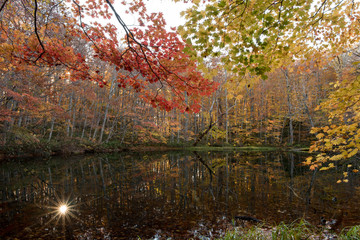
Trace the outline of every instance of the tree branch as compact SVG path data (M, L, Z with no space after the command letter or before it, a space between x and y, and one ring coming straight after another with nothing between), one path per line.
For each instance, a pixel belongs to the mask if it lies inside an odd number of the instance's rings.
M196 88L195 87L191 85L177 74L165 67L161 62L149 48L138 41L125 23L117 12L114 7L109 0L106 0L106 2L112 10L115 16L122 27L125 30L127 43L129 48L130 49L140 58L144 59L144 60L149 67L150 70L158 80L160 82L161 86L157 91L155 98L156 98L159 92L163 87L163 82L166 82L169 86L177 91L175 87L165 79L162 79L156 71L154 70L153 65L150 61L147 55L146 50L149 51L149 54L154 57L161 68L164 71L168 73L173 75L183 82L188 86L192 88ZM131 45L131 41L132 41L140 47L141 56ZM176 93L180 95L182 93Z
M4 8L8 0L5 0L1 6L0 11L1 12Z
M74 0L73 1L73 2L78 8L79 20L80 26L84 33L87 38L93 43L96 48L100 51L99 47L96 44L93 40L94 39L91 39L84 27L83 24L81 14L81 6Z
M37 15L38 7L37 0L35 0L34 18L34 30L39 43L41 46L43 51L37 58L34 62L36 63L42 56L45 52L45 48L42 42L38 33L37 22Z

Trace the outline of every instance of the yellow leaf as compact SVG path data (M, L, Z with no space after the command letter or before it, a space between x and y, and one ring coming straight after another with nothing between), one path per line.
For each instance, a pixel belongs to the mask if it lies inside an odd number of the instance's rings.
M326 158L325 157L321 155L317 155L316 160L319 162L326 162Z
M354 169L353 168L352 172L356 173L360 171L358 169Z
M328 149L331 150L333 146L334 145L329 142L326 142L325 146L327 150Z
M311 129L310 133L312 134L316 133L319 129L314 127L314 128Z
M348 179L344 179L343 182L347 183L348 181Z
M325 136L324 135L323 133L322 133L320 133L316 135L316 138L320 139Z
M335 155L330 158L331 161L336 161L340 160L344 158L343 154L339 154L341 155Z
M356 147L354 150L349 153L347 157L349 158L355 155L358 151L358 150Z
M311 164L311 160L314 158L310 156L311 157L307 157L305 162L303 162L305 166L306 165L310 165Z
M350 164L347 165L348 169L349 168L353 166Z
M338 180L337 183L341 183L342 181L343 180Z

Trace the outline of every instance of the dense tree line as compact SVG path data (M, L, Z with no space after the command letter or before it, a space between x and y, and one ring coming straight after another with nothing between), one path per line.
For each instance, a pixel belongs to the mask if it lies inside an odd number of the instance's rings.
M312 0L300 4L287 1L256 3L225 1L193 1L193 5L185 14L188 22L178 30L184 39L174 31L167 31L161 14L148 14L143 1L124 2L131 14L139 14L139 26L131 29L121 23L121 18L114 9L111 1L105 1L98 5L82 5L74 0L71 11L62 2L37 0L24 2L20 1L5 1L1 6L0 65L1 91L0 96L1 146L14 146L13 151L19 150L21 146L46 148L56 144L59 151L66 147L71 148L75 142L84 147L96 144L120 145L139 144L194 144L243 146L248 145L312 145L312 150L334 151L339 158L347 158L356 155L358 147L358 114L359 50L357 46L359 33L359 17L356 4L350 1L342 1L335 7L331 6L336 2L325 2L310 11ZM125 36L122 43L114 25L86 24L82 22L84 16L111 18L110 8L125 31ZM333 157L320 155L315 159L310 159L308 163L317 168ZM221 23L219 16L228 17ZM335 144L325 144L335 139Z

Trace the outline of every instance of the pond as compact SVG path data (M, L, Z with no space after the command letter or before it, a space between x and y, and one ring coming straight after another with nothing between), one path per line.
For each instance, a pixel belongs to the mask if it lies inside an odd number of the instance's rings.
M139 239L153 239L158 238L184 239L205 237L212 238L219 236L228 228L235 224L244 224L233 220L235 216L249 216L269 223L290 222L303 217L313 224L319 224L321 216L326 219L339 218L339 229L346 226L360 224L360 179L358 175L349 173L349 182L339 184L335 182L342 177L344 169L339 167L330 171L311 171L301 164L308 155L287 152L173 152L124 153L101 155L90 155L42 160L13 160L1 163L0 174L0 213L0 239ZM59 212L60 205L66 205L69 209L63 214Z

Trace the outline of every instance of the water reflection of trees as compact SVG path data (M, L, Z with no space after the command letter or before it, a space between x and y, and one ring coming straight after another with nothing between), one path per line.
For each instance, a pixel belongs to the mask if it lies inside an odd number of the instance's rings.
M359 192L356 187L359 183L359 178L352 177L348 186L328 184L335 181L334 173L312 173L300 165L304 157L298 154L288 153L281 154L275 153L212 152L210 153L191 153L147 154L85 157L63 161L52 160L45 164L10 164L3 167L0 174L2 181L1 193L2 199L1 226L10 226L14 221L21 222L20 227L35 223L38 229L43 229L41 235L49 227L43 225L49 217L42 206L50 205L55 194L73 199L77 209L76 214L80 221L72 225L72 231L75 235L93 228L98 234L100 226L106 226L111 233L117 236L153 236L157 228L169 233L189 234L189 230L194 229L201 223L215 226L222 217L230 219L237 215L248 215L269 221L290 221L302 217L309 217L314 223L323 215L331 216L333 210L342 206L350 197L356 203L359 199ZM360 212L357 206L345 207L350 221L356 221ZM29 209L25 206L35 206L36 212L29 216ZM16 233L16 229L3 231L1 235ZM28 216L25 222L16 218L19 216ZM336 203L331 200L335 195L338 199Z

